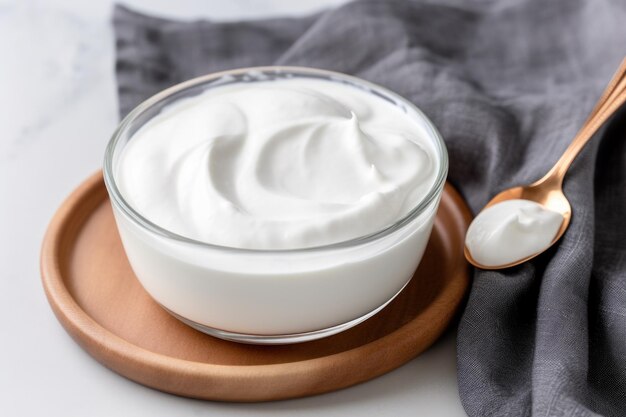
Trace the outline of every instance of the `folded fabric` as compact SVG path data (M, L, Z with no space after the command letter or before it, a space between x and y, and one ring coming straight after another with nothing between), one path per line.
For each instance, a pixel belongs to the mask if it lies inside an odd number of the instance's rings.
M116 67L121 115L153 93L188 78L228 68L274 64L310 66L350 73L385 86L413 101L436 123L445 139L450 155L449 181L458 188L476 213L499 190L537 180L557 160L577 131L626 52L626 7L618 1L576 0L517 0L505 2L456 0L368 1L354 2L334 10L305 18L281 18L231 23L173 21L145 16L117 6L114 15L117 55ZM565 180L565 192L573 205L573 218L569 230L557 246L529 263L500 272L475 271L472 289L458 329L458 373L461 398L468 415L559 416L626 415L626 184L626 112L615 116L577 158Z

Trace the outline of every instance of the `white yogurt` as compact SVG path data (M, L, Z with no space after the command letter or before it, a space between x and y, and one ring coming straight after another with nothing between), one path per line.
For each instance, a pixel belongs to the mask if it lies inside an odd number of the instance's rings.
M119 138L137 129L128 143L114 140L112 162L104 167L120 236L134 272L150 295L163 306L211 334L233 340L261 343L292 342L319 338L353 326L381 308L395 296L411 278L425 250L442 191L447 166L444 147L426 118L402 99L382 89L342 75L317 70L295 69L290 79L212 86L206 91L181 100L171 99L165 108L146 123L136 119L123 125ZM432 198L420 212L388 233L338 246L326 246L379 231L403 218L431 192ZM194 240L190 241L158 231L137 218L132 209L163 229ZM248 75L263 80L273 76L275 70ZM314 80L302 74L326 75L333 80ZM234 80L227 76L214 81L228 83ZM113 176L123 201L110 181Z
M519 199L512 199L493 205L480 212L471 224L466 235L466 245L473 258L479 263L486 266L499 266L515 262L540 252L550 246L564 219L560 213L550 210L538 203L529 200Z
M343 84L311 79L292 79L225 86L173 103L136 133L120 157L116 177L121 194L140 214L159 226L185 237L222 246L256 249L291 249L318 246L347 240L372 233L392 224L407 214L434 184L438 166L432 143L412 119L395 106L361 90Z

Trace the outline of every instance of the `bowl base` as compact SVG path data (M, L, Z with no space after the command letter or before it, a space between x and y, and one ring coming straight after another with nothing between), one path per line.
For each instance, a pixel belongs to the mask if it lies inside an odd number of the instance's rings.
M267 345L275 345L301 343L315 340L334 335L341 332L349 329L361 323L370 318L383 309L397 297L408 284L412 278L405 283L401 289L397 292L388 300L380 306L362 316L344 323L333 326L323 329L299 333L276 335L251 334L232 332L215 328L193 321L181 316L159 303L162 308L174 317L194 329L214 337L229 341L246 344Z

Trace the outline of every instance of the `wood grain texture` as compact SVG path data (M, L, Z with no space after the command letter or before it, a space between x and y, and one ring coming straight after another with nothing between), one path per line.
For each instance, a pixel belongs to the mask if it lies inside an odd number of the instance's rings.
M284 399L317 394L350 386L373 378L396 368L419 354L432 344L446 328L463 299L469 283L468 267L463 255L463 239L471 217L464 201L450 185L446 185L429 244L420 266L411 282L395 300L374 317L347 331L324 339L300 344L276 346L244 345L217 339L194 330L169 315L149 297L133 274L122 247L101 173L97 173L82 184L61 206L50 223L42 248L41 261L42 281L51 307L64 328L84 349L105 366L134 381L173 394L211 400L251 402Z

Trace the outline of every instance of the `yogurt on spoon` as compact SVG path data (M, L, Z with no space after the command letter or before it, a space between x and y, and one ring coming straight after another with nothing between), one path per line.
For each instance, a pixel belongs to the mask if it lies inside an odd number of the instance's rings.
M523 199L513 199L500 202L481 211L471 224L466 235L466 246L475 260L484 266L498 266L510 264L521 260L541 252L550 246L563 221L563 216L559 213L551 210L536 202Z

